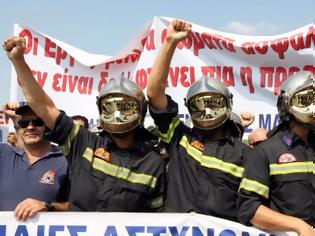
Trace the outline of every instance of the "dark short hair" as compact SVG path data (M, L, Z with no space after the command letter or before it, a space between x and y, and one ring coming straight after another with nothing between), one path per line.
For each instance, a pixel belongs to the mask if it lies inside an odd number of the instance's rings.
M84 128L87 129L89 128L89 122L87 118L83 116L79 115L76 115L71 117L72 119L73 120L80 120L84 122Z

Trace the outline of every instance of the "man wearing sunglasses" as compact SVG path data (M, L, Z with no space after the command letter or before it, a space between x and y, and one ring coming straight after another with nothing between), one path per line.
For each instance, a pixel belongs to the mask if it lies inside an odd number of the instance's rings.
M298 72L282 84L278 97L277 104L280 120L280 124L272 131L268 135L268 140L258 144L252 151L247 153L246 158L246 167L245 175L240 185L239 218L244 224L253 225L263 229L277 231L293 231L297 233L301 236L314 236L315 232L311 226L315 227L315 133L315 76L308 72Z
M22 220L35 216L37 212L41 211L62 210L67 210L68 204L68 179L67 162L64 156L57 147L51 145L49 141L43 137L46 128L43 121L37 117L27 103L23 102L19 104L9 103L4 107L4 111L7 116L13 118L21 148L14 147L3 144L0 147L0 208L1 211L13 211L17 219Z
M166 211L171 212L195 212L236 221L236 204L237 192L243 173L243 152L247 147L238 139L239 131L234 123L230 118L232 107L232 98L227 88L220 80L204 76L189 87L185 101L193 124L193 129L188 128L178 117L178 105L165 92L170 65L173 54L179 42L190 36L191 25L183 21L175 20L169 25L162 48L156 59L151 72L147 90L150 106L150 113L159 129L160 137L166 144L170 157L168 172L168 185L166 201Z
M25 42L23 38L13 37L4 42L4 47L16 70L20 84L26 99L33 110L44 122L51 131L47 133L47 138L54 142L59 144L68 160L71 179L71 187L69 205L71 211L121 211L125 212L150 211L159 211L163 208L164 202L165 171L163 158L154 150L154 142L152 142L156 137L143 128L142 123L148 107L142 90L136 83L124 78L115 78L104 85L98 97L97 102L99 112L100 126L105 130L101 137L74 123L71 118L57 108L51 99L37 83L24 59ZM34 119L32 122L37 123Z

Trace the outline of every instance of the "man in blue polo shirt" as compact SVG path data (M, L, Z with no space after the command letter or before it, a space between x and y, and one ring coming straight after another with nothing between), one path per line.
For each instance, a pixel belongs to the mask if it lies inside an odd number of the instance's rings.
M11 117L16 114L20 116L17 120L16 127L24 148L20 149L6 144L0 144L0 211L14 211L16 218L20 220L24 220L35 215L38 211L63 210L67 210L68 190L68 180L67 161L63 155L56 146L51 145L50 142L43 137L46 128L42 120L36 116L29 106L25 103L20 103L20 105L7 104L4 108L6 114ZM16 111L7 109L16 106Z

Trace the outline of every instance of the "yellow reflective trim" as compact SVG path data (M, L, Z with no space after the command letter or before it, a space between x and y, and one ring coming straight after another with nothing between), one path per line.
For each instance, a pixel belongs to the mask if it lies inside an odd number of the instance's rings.
M85 158L90 162L92 162L93 153L93 149L90 148L86 148L85 152L83 154L84 159Z
M180 141L180 145L184 147L186 151L189 155L203 166L209 168L221 170L221 171L226 172L232 175L240 178L242 177L244 172L244 168L232 163L225 162L217 158L205 155L202 155L202 152L196 148L190 145L187 137L185 136L184 135Z
M203 158L201 164L206 167L211 168L219 169L223 171L231 174L237 177L241 178L243 177L244 169L243 167L239 167L239 166L233 163L228 163L214 157L208 156L203 155Z
M184 147L189 155L198 162L201 163L202 153L201 151L195 148L194 148L189 144L188 139L186 136L183 136L180 141L180 145Z
M314 163L311 161L307 162L296 162L277 164L270 164L270 175L278 175L296 173L314 173L315 167Z
M156 198L149 201L149 207L154 209L162 207L164 205L164 201L163 196L160 196Z
M127 168L118 166L107 162L103 160L96 158L93 159L93 151L91 148L87 148L82 156L90 162L93 160L92 167L106 174L116 178L123 179L129 182L146 185L152 188L155 188L157 180L157 178L153 176L141 173L138 173L134 172Z
M180 120L178 116L176 116L176 118L175 116L169 126L167 133L162 133L159 131L158 131L160 138L161 136L162 141L167 142L165 143L170 143L171 140L174 134L174 132L176 128L180 123Z
M266 198L267 200L269 197L269 187L256 181L245 178L243 178L240 184L240 185L239 189L243 189L249 191L254 192Z
M74 139L78 133L79 132L80 126L76 124L75 123L70 133L66 139L63 145L60 145L59 147L63 154L66 156L70 153L71 144Z

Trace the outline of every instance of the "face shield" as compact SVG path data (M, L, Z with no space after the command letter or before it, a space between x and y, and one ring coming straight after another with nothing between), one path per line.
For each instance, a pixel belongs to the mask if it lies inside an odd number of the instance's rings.
M286 80L282 85L280 90L281 92L278 98L277 105L279 116L282 121L288 121L292 117L303 124L307 127L311 128L315 128L315 76L308 72L298 72L291 77Z
M217 79L207 77L203 77L194 83L189 89L186 98L186 105L188 109L193 123L195 127L202 129L214 129L218 127L224 123L229 117L231 112L231 99L229 91L223 83Z
M127 132L135 128L140 122L142 117L140 110L140 106L138 102L135 98L131 97L121 94L113 94L104 96L100 102L100 115L101 125L103 129L111 133L118 133Z
M229 116L226 98L220 94L216 94L211 93L207 94L199 94L191 98L188 102L188 107L190 114L195 126L199 128L205 129L209 129L209 128L213 129L219 126L225 122Z
M143 117L145 116L147 104L142 90L137 84L130 80L121 77L112 80L107 83L103 87L97 100L97 104L99 111L100 126L106 131L110 133L114 133L119 134L126 133L134 129L143 122Z
M315 91L313 87L309 87L307 88L297 92L291 97L290 106L290 111L293 116L298 120L304 123L314 123L315 115Z

